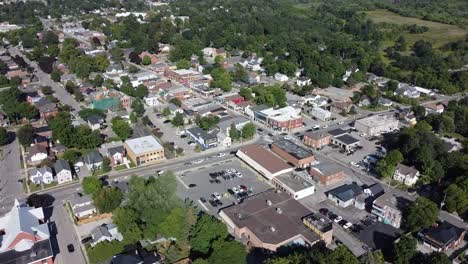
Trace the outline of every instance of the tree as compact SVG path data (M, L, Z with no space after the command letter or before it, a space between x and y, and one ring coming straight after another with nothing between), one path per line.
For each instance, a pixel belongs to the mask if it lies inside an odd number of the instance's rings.
M437 204L426 198L422 197L418 197L414 203L409 207L406 222L408 229L412 232L416 232L424 228L427 228L437 221L438 217L439 211Z
M237 141L241 138L241 134L239 130L236 127L234 123L232 123L230 127L229 134L229 135L233 141Z
M178 112L177 112L174 117L171 121L172 125L176 127L179 127L184 125L184 118L182 113Z
M374 251L370 251L365 254L362 259L362 264L384 264L385 262L385 260L382 251L378 250Z
M385 158L381 160L377 163L376 170L379 176L383 178L388 178L392 176L394 174L397 164L403 161L403 157L402 153L398 150L392 150L387 154Z
M101 76L103 75L97 74L96 75L93 80L93 84L95 87L99 87L103 85L104 81L103 77Z
M171 103L179 107L183 106L182 105L182 102L176 97L172 98L169 100L169 103Z
M140 240L143 236L142 231L139 225L138 213L134 210L130 208L126 207L117 207L113 212L112 219L118 228L119 232L121 232L125 239L130 242L136 242Z
M165 108L164 108L161 114L165 117L169 116L170 114L171 116L171 110L167 107Z
M120 206L120 205L122 201L122 194L120 190L115 187L105 187L96 192L93 198L95 204L100 213L108 213L113 211Z
M189 69L191 65L190 63L191 62L185 59L181 59L183 60L179 60L176 64L176 67L179 69Z
M254 124L251 122L247 123L249 124L244 125L244 127L242 129L242 138L246 139L250 139L254 137L256 132L256 128Z
M61 78L61 72L57 70L53 70L51 74L51 79L56 82L60 82Z
M228 73L222 68L215 68L211 73L213 80L210 84L210 86L216 88L220 88L224 91L227 92L231 90L232 88L232 79L229 73Z
M209 262L213 264L223 264L227 263L234 264L242 264L247 263L246 259L247 253L245 246L238 241L232 240L218 239L213 243L212 248L212 252L209 258Z
M239 94L240 95L246 100L248 101L253 99L252 93L253 93L251 89L247 87L244 87L240 89Z
M81 156L81 152L78 151L73 149L69 149L65 151L63 155L63 159L69 161L71 163L75 163Z
M348 248L343 245L340 245L340 246L332 251L328 257L328 262L326 263L335 264L340 264L344 263L351 264L360 264L359 260L358 260Z
M111 122L112 126L112 129L122 141L130 137L132 133L132 130L128 122L119 117L114 117Z
M144 106L141 100L139 99L137 99L133 101L131 106L133 110L137 116L138 117L142 117L145 111Z
M9 140L8 137L8 133L6 129L2 127L0 127L0 146L2 146L7 144Z
M159 229L161 234L166 237L175 237L179 242L188 240L190 230L195 223L197 218L195 213L192 208L177 207L172 210L162 223L160 223Z
M137 64L141 64L142 60L136 52L130 52L129 54L129 58L130 62Z
M123 61L124 57L124 53L121 48L115 47L110 50L110 56L111 60L115 62L119 62Z
M51 74L53 71L53 65L55 61L55 58L47 56L43 56L38 59L38 65L42 71L43 71L48 74Z
M445 205L446 210L450 212L457 212L460 214L466 213L468 206L468 191L466 187L468 187L468 180L464 179L458 183L453 183L449 185L445 191L446 194Z
M94 108L86 108L84 109L79 111L79 113L78 113L80 117L86 120L87 119L91 116L98 116L105 119L106 115L102 110Z
M224 239L228 236L228 233L225 225L217 219L210 215L206 214L201 214L201 215L193 228L191 232L191 236L190 241L192 248L190 249L198 254L207 255L212 247L213 242L217 240Z
M19 128L19 129L17 132L17 137L18 139L20 144L24 146L28 146L32 144L33 143L34 133L34 128L29 124L28 124Z
M111 163L110 159L108 157L104 157L103 159L102 170L104 172L108 172L112 170L110 169L112 169L110 165Z
M130 120L132 124L138 123L137 122L137 117L135 113L133 111L130 115ZM144 120L145 120L144 118L146 117L147 118L149 117L145 116L141 119Z
M219 122L219 117L217 116L211 115L213 116L198 117L196 120L197 125L204 130L207 131L211 129L216 126Z
M87 177L84 177L82 183L83 192L86 194L88 194L92 195L98 192L101 188L102 184L98 177L96 176L91 176Z
M141 63L141 64L146 65L150 65L151 63L151 58L147 55L145 55L142 60Z
M46 45L59 44L59 39L57 35L52 31L45 31L43 34L42 39L42 43Z
M133 96L137 97L141 99L147 96L148 94L148 90L146 86L142 84L141 84L137 86L133 94Z
M44 86L42 87L41 88L41 92L45 95L52 95L54 92L50 86Z
M399 242L394 245L394 262L392 263L399 264L409 264L411 263L411 259L416 255L416 240L413 238L409 236L402 236Z

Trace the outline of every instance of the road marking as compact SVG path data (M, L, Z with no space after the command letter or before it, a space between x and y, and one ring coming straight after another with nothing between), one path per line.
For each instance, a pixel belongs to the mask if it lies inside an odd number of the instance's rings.
M206 206L206 205L201 202L201 200L198 200L198 202L205 210L205 211L209 212L209 210Z
M187 189L189 189L189 187L181 180L179 176L176 175L176 177L183 186Z

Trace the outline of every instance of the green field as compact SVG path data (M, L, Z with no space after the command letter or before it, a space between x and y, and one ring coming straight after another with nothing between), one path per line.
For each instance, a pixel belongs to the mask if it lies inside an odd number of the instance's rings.
M419 26L425 26L429 28L429 31L421 34L412 34L406 33L405 38L410 45L418 40L422 39L433 44L434 47L439 47L447 43L462 39L468 35L468 29L463 29L459 27L452 25L428 21L411 17L405 17L389 11L381 9L380 10L368 11L366 13L374 22L379 23L383 22L387 23L391 23L399 25L411 25L415 24Z

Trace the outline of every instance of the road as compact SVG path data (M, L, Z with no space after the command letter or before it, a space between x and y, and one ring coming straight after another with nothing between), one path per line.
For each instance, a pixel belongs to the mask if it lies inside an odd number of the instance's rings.
M42 71L39 67L36 62L30 60L25 56L15 47L9 47L9 51L12 56L18 55L22 57L25 61L27 63L35 69L35 74L38 78L40 82L45 86L50 86L55 93L53 94L65 105L69 105L73 109L76 114L81 110L81 105L66 91L62 85L57 83L51 79L49 75Z
M10 210L14 203L14 199L22 195L23 191L22 184L17 181L24 177L23 172L21 167L20 156L19 144L17 138L11 143L2 147L0 157L0 171L3 173L0 173L0 215L2 215Z

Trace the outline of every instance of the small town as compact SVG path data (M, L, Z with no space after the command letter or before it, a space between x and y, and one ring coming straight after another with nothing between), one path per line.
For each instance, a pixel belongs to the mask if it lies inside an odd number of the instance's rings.
M0 0L0 263L117 264L248 264L299 264L468 263L468 94L468 6L457 0L459 11L430 0L426 9L408 1L356 0L349 3L333 0L227 1L151 0L125 1L89 0L76 2L68 0L26 1ZM454 35L442 37L437 26Z

